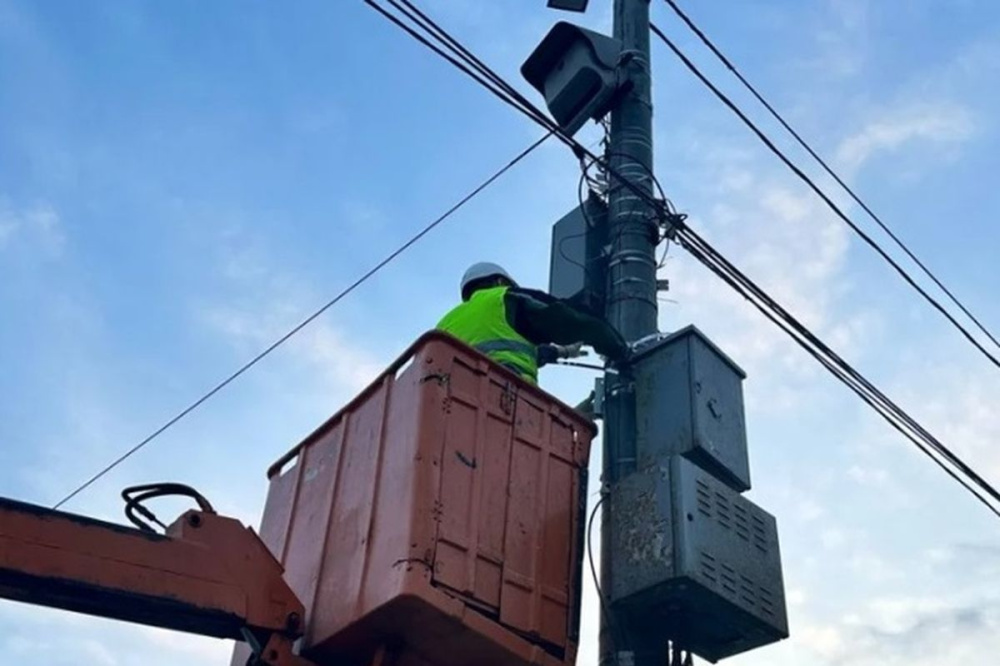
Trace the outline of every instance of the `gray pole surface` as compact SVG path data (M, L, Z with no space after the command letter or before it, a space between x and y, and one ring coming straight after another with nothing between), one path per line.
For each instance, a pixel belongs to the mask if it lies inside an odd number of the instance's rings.
M609 236L613 241L609 264L607 290L607 319L632 343L657 331L656 268L656 232L648 206L632 192L612 180L609 195ZM650 58L649 0L614 0L614 36L622 42L629 59L626 65L633 88L612 112L609 157L615 172L648 192L652 193L652 116ZM610 487L636 468L636 421L634 393L629 387L629 377L608 373L606 377L606 407L603 466L603 481ZM635 651L635 666L666 664L666 645L640 646L621 621L615 623L616 632L612 636L607 618L602 618L600 638L600 664L616 664L615 651ZM613 491L603 503L601 538L601 588L609 595L614 574L610 565L610 524L615 511ZM616 644L624 637L628 645Z
M608 318L628 340L633 341L657 331L655 235L651 230L650 209L637 195L616 183L612 183L610 195L610 236L615 240L610 261L610 280L608 298ZM623 42L626 55L630 57L627 65L633 86L630 92L613 111L611 117L610 160L615 171L650 194L653 188L650 176L653 164L650 57L649 0L615 0L614 36Z

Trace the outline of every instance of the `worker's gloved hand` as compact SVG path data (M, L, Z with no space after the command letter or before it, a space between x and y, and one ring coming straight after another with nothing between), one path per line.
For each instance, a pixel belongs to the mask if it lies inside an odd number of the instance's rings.
M581 342L565 345L553 345L557 354L557 358L562 359L568 359L582 357L588 354L583 348L583 343Z

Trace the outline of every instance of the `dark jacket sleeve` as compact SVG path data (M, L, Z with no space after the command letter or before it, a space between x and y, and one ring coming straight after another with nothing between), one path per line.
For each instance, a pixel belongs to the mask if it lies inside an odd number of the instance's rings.
M538 345L537 366L542 367L549 364L554 363L558 360L558 350L552 344L545 343Z
M619 360L627 354L627 345L619 333L603 319L581 312L563 301L543 292L518 288L510 288L505 299L508 321L517 332L536 345L542 345L547 343L570 344L581 342L592 347L600 354L614 360Z

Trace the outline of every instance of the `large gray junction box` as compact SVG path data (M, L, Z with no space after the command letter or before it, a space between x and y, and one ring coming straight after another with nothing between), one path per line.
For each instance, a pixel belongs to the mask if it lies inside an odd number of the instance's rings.
M698 330L691 326L652 340L639 349L632 365L637 415L636 471L618 480L610 490L612 579L608 596L616 612L629 617L627 625L645 637L677 645L713 662L789 637L776 522L773 517L740 494L751 487L742 388L745 373Z
M611 509L614 515L610 548L615 573L609 594L612 605L631 617L630 626L645 627L645 634L663 636L713 662L788 637L788 625L775 518L682 456L675 456L666 463L629 475L615 487Z

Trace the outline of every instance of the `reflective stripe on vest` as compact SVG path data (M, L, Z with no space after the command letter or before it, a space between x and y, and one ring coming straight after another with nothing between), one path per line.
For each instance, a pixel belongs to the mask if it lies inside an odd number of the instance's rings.
M477 343L473 345L475 349L487 355L497 352L511 352L528 355L537 361L537 348L533 345L529 343L516 340L508 340L498 339Z
M466 301L458 305L443 317L437 327L486 355L492 360L513 370L531 383L536 383L538 370L537 347L518 333L508 322L505 298L508 287L497 287L477 291Z

